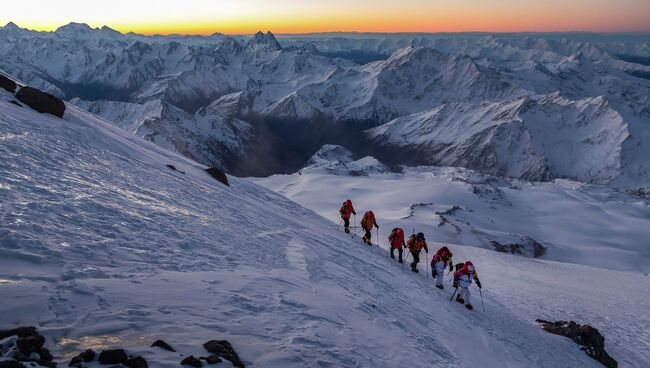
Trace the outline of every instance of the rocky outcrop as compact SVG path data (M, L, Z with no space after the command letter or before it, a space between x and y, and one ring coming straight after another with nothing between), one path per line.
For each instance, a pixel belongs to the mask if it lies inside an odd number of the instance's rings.
M541 324L545 331L569 338L578 344L581 345L586 354L599 362L608 368L614 368L618 367L618 362L605 351L605 339L596 328L589 325L580 325L573 321L562 321L552 322L539 319L535 321Z
M228 341L224 340L212 340L207 342L203 345L205 349L209 352L214 354L231 362L235 367L244 368L245 366L237 354L232 346Z
M64 102L59 98L31 87L22 87L16 94L16 98L21 102L27 105L33 109L41 113L47 113L62 118L66 108Z
M7 358L13 359L12 361L2 362L0 367L4 368L17 367L24 367L24 363L34 363L40 366L49 367L57 367L53 360L53 356L45 346L46 339L37 332L35 327L21 327L15 329L0 331L0 340L6 339L15 336L15 339L8 344L0 347L0 356Z
M122 349L115 349L113 350L106 350L102 351L99 355L98 361L102 364L120 364L125 363L128 359L126 352Z
M84 362L89 362L93 361L96 355L96 354L93 350L89 349L88 349L83 352L72 358L68 366L72 367L80 365Z
M170 345L164 341L162 340L157 340L150 346L153 347L158 347L171 352L176 352L176 350Z
M225 173L221 170L215 167L213 167L205 170L209 174L215 179L223 184L227 186L229 186L228 178L227 177Z
M199 368L203 366L202 362L198 359L193 356L189 356L182 360L180 364L186 366L190 366L195 368Z
M9 92L13 93L16 91L17 85L14 81L0 74L0 88L2 88Z

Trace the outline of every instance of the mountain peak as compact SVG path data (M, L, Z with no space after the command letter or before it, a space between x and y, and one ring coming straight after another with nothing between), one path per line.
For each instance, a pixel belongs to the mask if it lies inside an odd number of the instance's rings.
M88 33L93 31L93 27L92 29L88 24L72 22L68 24L60 27L54 32L58 34L67 33L65 34L74 33Z
M105 25L101 27L100 31L103 33L110 35L121 36L122 34L122 33Z
M10 30L17 30L22 29L14 23L10 21L4 27L5 29Z
M278 50L282 49L279 43L275 37L270 31L266 33L259 31L253 36L249 42L249 45L261 45L270 47L274 49Z

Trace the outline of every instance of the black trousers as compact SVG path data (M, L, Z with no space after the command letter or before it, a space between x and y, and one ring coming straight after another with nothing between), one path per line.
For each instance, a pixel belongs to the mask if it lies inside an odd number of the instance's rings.
M401 248L398 249L399 255L399 261L402 261L403 249ZM396 248L391 246L391 248L390 253L392 258L394 258L394 251Z
M343 221L344 219L344 227L348 228L350 224L349 219L350 218L346 219L344 217Z
M369 239L367 240L370 241L371 239L371 233L372 229L368 230L363 229L365 230L365 238Z
M421 251L411 251L411 254L413 258L413 262L411 264L411 268L415 269L420 260L419 258L420 252Z

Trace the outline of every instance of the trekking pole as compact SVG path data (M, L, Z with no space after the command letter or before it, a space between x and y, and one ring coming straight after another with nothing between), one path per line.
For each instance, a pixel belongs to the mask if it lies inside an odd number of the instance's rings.
M425 256L426 267L427 279L429 276L429 268L428 253L426 253Z
M376 230L377 238L377 246L380 247L379 229L377 226Z
M401 271L403 271L404 266L407 262L410 251L409 254L408 252L404 258L401 268Z
M458 290L458 287L456 287L454 291L454 292L449 300L450 301L452 301L454 297Z
M336 230L340 230L339 229L343 221L343 219L341 218L337 225Z
M484 312L485 312L485 308L482 295L482 290L483 289L479 288L479 291L481 299L482 307Z

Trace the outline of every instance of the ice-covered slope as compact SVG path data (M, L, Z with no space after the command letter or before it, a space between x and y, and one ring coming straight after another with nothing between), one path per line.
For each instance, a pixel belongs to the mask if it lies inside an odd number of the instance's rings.
M560 310L607 329L613 355L627 362L648 361L638 345L647 342L646 330L637 331L627 345L621 342L631 331L630 313L639 321L638 304L618 315L620 323L603 323L611 299L603 300L600 292L597 312L582 316L588 306L547 299L548 288L557 283L558 272L573 272L563 265L522 263L519 258L505 259L520 268L537 267L542 303L532 294L511 295L508 299L528 306L512 314L500 287L490 288L503 274L501 254L477 252L468 247L466 255L481 265L488 313L470 312L448 301L448 294L434 292L425 276L401 273L397 265L385 262L384 254L365 247L334 229L334 225L310 211L247 180L232 178L229 188L210 178L200 165L131 135L69 104L63 120L6 102L13 97L4 91L0 93L0 186L0 298L0 326L37 325L62 363L62 355L82 348L120 346L145 356L153 367L176 367L181 359L180 355L158 353L146 347L156 338L164 338L185 354L200 354L200 344L208 339L226 338L234 344L247 366L274 367L301 366L391 367L470 366L496 367L509 366L598 367L567 339L547 334L530 321L537 317L555 318ZM581 268L579 277L601 278L606 291L618 290L615 286L634 284L629 301L647 294L644 285L637 285L638 275L603 275L600 270ZM592 292L573 282L558 285L557 291L588 299ZM165 167L173 164L179 172Z

